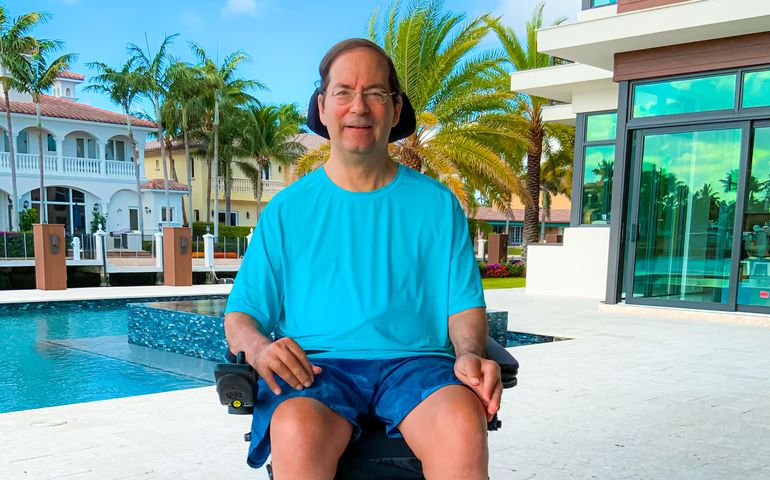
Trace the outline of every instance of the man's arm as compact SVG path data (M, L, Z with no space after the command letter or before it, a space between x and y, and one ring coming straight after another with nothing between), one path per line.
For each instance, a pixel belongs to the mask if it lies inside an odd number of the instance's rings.
M486 349L488 329L485 307L474 307L449 316L448 323L449 336L454 346L457 359L455 363L454 371L457 378L470 387L481 400L487 413L487 421L491 420L493 416L499 409L502 392L502 385L499 365L495 361L486 359Z
M310 387L314 380L314 375L322 373L320 367L312 365L304 351L295 341L287 337L272 342L261 330L257 321L249 315L241 312L230 312L225 315L224 326L226 339L231 351L235 353L243 351L248 362L276 395L280 394L281 390L274 377L276 373L295 389L300 390L304 387Z

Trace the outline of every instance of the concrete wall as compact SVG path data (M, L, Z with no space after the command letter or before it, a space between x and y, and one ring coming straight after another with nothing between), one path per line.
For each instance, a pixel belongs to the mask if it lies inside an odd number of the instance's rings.
M609 228L599 227L582 227L578 228L565 228L563 245L529 245L527 253L527 267L526 294L582 297L603 300L605 296L609 246Z

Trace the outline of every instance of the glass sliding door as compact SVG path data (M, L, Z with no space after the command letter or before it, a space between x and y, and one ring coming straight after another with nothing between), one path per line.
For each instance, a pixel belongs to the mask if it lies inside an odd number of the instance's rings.
M738 305L770 307L770 126L755 127L752 154L749 160L749 170L742 223L740 258L737 301Z
M706 130L681 130L662 133L640 132L641 165L634 174L635 193L631 215L632 229L630 241L633 268L630 272L631 291L626 300L632 303L665 303L678 302L718 304L728 304L732 253L743 128L712 127Z

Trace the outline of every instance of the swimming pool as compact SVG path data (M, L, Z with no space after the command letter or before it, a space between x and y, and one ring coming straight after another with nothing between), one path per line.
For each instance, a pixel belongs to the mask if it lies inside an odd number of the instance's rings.
M30 304L0 305L0 413L154 393L213 385L213 362L129 344L127 340L127 303L163 300L181 300L181 298L163 299L130 299Z

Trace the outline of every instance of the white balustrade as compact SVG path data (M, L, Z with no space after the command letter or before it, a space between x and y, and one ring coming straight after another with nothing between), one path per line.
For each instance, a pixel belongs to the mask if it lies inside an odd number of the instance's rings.
M90 174L99 175L99 169L100 159L68 157L64 157L64 171L67 173Z
M267 194L272 195L283 189L285 186L285 182L278 180L263 180L263 194Z
M107 175L112 177L116 176L123 177L134 177L134 165L132 162L122 161L116 161L106 160L106 169Z
M232 193L241 193L254 194L254 189L250 180L242 178L234 178L232 181ZM285 182L278 180L262 180L262 195L273 195L285 187ZM219 179L219 187L220 191L224 196L224 180L221 176Z
M39 154L21 153L15 153L14 157L16 165L17 172L22 173L38 173L40 168L39 163L40 158ZM44 155L43 158L45 170L46 173L57 172L57 157L54 155ZM3 155L3 160L0 160L0 167L5 167L10 168L9 159L10 154L6 152Z
M8 169L10 172L10 154L7 152L0 152L0 169Z

